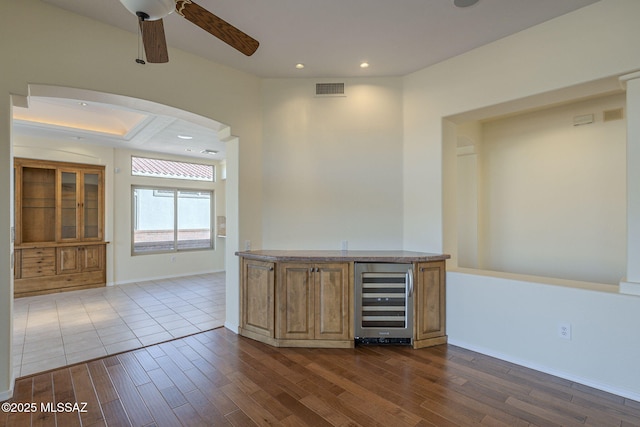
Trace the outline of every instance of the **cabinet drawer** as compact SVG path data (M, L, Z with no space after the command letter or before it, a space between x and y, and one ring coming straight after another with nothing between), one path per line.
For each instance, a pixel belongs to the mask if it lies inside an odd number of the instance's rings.
M42 276L56 275L55 256L55 248L37 248L35 249L22 249L21 276L22 278L26 278Z
M22 259L33 258L50 258L55 259L55 248L32 248L30 249L22 249Z

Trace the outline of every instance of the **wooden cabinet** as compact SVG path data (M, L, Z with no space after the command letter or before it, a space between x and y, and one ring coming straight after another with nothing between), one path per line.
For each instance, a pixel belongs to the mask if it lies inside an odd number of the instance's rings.
M351 317L349 311L349 294L350 284L348 263L319 263L315 264L299 263L282 263L278 268L277 291L278 298L277 311L278 322L275 337L284 339L323 340L349 340Z
M241 335L277 346L326 347L353 347L352 309L351 307L352 271L349 263L290 263L268 262L241 258L241 286L240 299L241 308L240 331Z
M274 320L275 316L274 307L275 294L274 293L274 263L268 262L249 260L243 258L241 265L241 287L240 291L241 305L241 326L244 331L251 334L256 334L264 337L271 338L275 338Z
M278 251L237 251L241 263L240 304L239 334L275 346L302 347L348 348L354 346L355 310L354 289L356 262L369 262L411 264L413 273L413 295L412 320L413 332L412 339L414 349L446 343L445 283L446 277L445 261L450 255L400 251Z
M34 295L88 287L103 286L106 280L105 268L104 215L104 167L89 165L15 158L15 226L16 232L15 247L16 251L14 292L16 296Z
M414 348L418 348L445 343L447 342L446 331L445 270L445 261L437 261L435 262L415 263L416 280L414 302L415 306L414 327Z

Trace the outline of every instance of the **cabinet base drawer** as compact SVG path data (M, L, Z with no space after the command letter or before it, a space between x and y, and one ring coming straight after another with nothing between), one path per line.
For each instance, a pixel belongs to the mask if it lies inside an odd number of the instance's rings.
M31 296L75 290L106 286L106 279L104 271L53 276L19 279L14 280L14 297L20 297Z
M242 328L240 328L239 333L242 336L276 347L287 347L310 348L354 348L354 340L321 340L311 339L307 340L301 339L300 340L294 339L278 339L252 332Z

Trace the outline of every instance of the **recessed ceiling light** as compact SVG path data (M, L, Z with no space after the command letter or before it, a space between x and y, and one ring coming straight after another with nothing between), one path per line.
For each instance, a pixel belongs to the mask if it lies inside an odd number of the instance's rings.
M193 139L193 137L189 135L177 135L178 138L185 140L189 140Z
M480 0L454 0L454 5L461 8L468 7L473 5L477 3Z
M185 151L187 152L191 152L194 151L190 148L186 148Z
M218 153L218 151L207 149L200 151L200 153L205 154L214 155Z
M304 69L305 67L305 65L301 63L297 63L295 66L296 69Z
M361 68L367 68L369 67L369 63L367 62L362 62L360 65Z
M78 104L83 107L89 106L88 105L88 103L84 102L79 102Z

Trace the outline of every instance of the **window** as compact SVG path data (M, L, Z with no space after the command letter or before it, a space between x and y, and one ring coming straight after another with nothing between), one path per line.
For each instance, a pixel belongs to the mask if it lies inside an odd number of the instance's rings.
M199 181L205 181L214 182L215 170L213 165L202 164L147 158L132 156L131 161L132 176L143 176L165 178Z
M133 208L132 229L132 254L139 254L206 249L214 248L212 234L213 191L207 191L133 186L132 191L132 204Z

